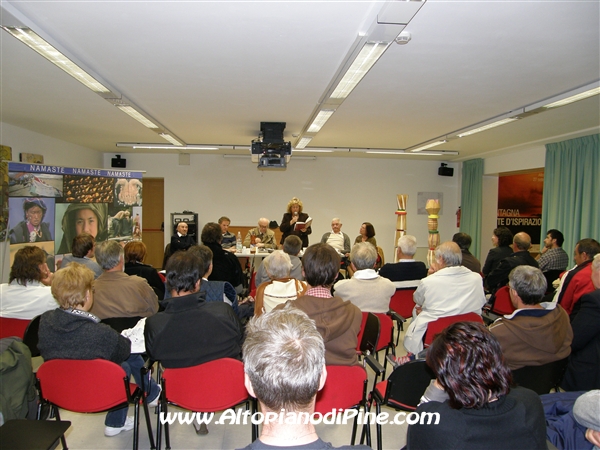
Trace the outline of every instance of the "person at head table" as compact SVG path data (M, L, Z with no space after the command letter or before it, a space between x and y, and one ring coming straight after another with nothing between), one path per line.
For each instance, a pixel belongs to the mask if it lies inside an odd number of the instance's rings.
M175 234L171 238L171 252L173 253L179 250L186 250L195 243L193 236L188 235L188 224L185 222L179 222Z
M258 222L258 226L249 230L245 237L243 244L246 247L250 247L253 245L258 248L266 248L277 249L274 232L268 228L269 224L269 219L265 218L260 218Z

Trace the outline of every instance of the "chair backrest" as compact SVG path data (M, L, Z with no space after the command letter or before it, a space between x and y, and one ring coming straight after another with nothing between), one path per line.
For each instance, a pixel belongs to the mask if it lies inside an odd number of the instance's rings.
M435 321L428 323L428 324L424 339L424 344L427 348L432 343L436 335L438 334L450 325L457 322L468 321L483 323L481 315L472 312L470 313L462 314L458 315L450 316L440 318Z
M563 359L538 366L526 366L513 371L513 380L515 384L532 390L541 395L549 393L552 388L556 388L561 382L568 363L568 358Z
M376 313L374 314L379 320L380 329L379 336L375 350L377 352L391 345L393 346L393 333L394 327L393 322L391 317L386 314L382 313Z
M387 381L385 398L387 398L387 404L395 408L412 411L416 409L421 397L424 393L431 381L435 376L424 360L415 360L405 364L397 366L390 375Z
M15 336L23 339L25 331L30 321L26 319L20 319L0 317L0 338Z
M251 275L249 286L249 295L255 298L257 289L256 282L256 273L254 270Z
M362 312L362 317L361 328L358 335L357 350L359 352L374 352L378 345L380 333L380 326L379 319L374 313Z
M315 405L315 411L324 414L330 412L334 409L349 409L359 404L365 399L366 393L367 374L364 368L360 366L327 366L327 377L326 382L322 390L318 392Z
M411 288L409 289L397 289L393 296L391 297L389 309L391 309L404 318L408 318L412 316L412 312L415 305L413 298L413 295L416 289L417 288Z
M128 381L125 372L121 366L113 362L101 359L87 360L77 360L55 359L43 363L37 371L36 376L39 384L41 397L61 408L76 412L100 412L128 402L128 395L126 388Z
M37 347L38 343L38 335L40 319L39 315L34 318L31 321L28 325L24 333L23 341L25 345L29 348L32 357L40 356L40 352Z
M107 324L112 328L119 333L126 329L134 328L136 325L142 318L141 316L136 316L134 317L120 317L106 318L101 320L101 323Z
M508 286L504 286L497 290L495 294L495 298L491 312L497 315L507 315L512 314L515 310L510 298L509 288Z
M244 367L241 361L230 358L222 358L195 366L184 368L165 368L162 374L163 389L167 401L189 410L197 412L211 412L223 410L239 404L248 399L249 395L244 384Z

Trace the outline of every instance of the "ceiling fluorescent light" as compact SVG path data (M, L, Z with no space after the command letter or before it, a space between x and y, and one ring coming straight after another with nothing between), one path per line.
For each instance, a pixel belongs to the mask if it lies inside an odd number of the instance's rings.
M404 151L366 151L365 153L369 154L373 154L392 155L397 155L406 154L406 152Z
M2 28L42 56L73 77L93 91L99 93L108 93L111 91L104 86L54 47L30 29L26 27L17 27L3 26Z
M324 125L331 116L336 110L321 110L317 115L308 129L307 132L311 133L315 133L319 132Z
M134 149L170 149L186 151L191 150L219 150L219 148L215 147L186 146L176 146L165 144L141 144L139 145L132 145L131 147Z
M316 149L296 149L298 148L294 149L293 153L299 152L303 152L322 153L333 153L334 151L335 150Z
M509 123L518 120L518 118L506 118L474 129L458 134L458 137L463 137L467 136L484 131L489 129Z
M388 47L390 43L378 42L366 42L363 47L332 93L330 98L335 99L345 99L362 79Z
M440 145L447 142L446 140L440 140L442 141L438 141L421 146L410 150L412 152L420 152L420 151L428 149L438 145Z
M543 108L548 109L562 106L584 99L596 95L600 94L600 86L586 91L566 98L546 105L542 106Z
M301 138L297 145L296 144L295 150L304 148L309 144L313 137L305 137Z
M170 142L176 146L185 147L185 145L180 142L167 133L159 133L160 136L164 139Z
M127 114L145 126L152 129L158 129L159 127L140 113L136 109L131 106L127 105L116 105L119 109Z

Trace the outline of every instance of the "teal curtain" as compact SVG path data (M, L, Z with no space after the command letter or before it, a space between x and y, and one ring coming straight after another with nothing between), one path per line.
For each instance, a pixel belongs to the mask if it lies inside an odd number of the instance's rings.
M482 200L484 159L474 159L463 162L462 171L461 206L461 216L460 231L469 234L472 239L472 243L470 251L476 258L480 259L481 224L482 222Z
M573 254L574 247L580 239L589 238L600 239L600 211L598 207L600 199L600 134L588 136L546 145L546 154L542 211L542 234L552 228L560 230L565 235L564 249L569 255Z

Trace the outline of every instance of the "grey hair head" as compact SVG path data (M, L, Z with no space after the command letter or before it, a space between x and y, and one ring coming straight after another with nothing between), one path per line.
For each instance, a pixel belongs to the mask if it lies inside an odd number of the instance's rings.
M449 241L441 244L435 251L435 256L437 260L443 261L446 267L460 266L462 262L462 254L460 249L458 245L453 242Z
M404 235L398 239L398 246L401 250L403 255L410 256L414 256L417 250L417 241L415 236L409 235Z
M109 270L117 266L122 258L124 258L124 248L116 241L110 240L101 242L96 245L95 254L96 260L103 270Z
M272 411L307 411L319 388L321 375L325 364L325 349L323 339L317 330L314 322L304 312L293 307L290 301L285 307L251 319L245 328L247 333L243 348L244 369L250 380L253 389L259 401Z
M547 281L541 270L535 267L526 265L521 265L513 269L509 275L509 287L515 290L523 302L524 304L533 305L540 303L543 299L547 288Z
M265 258L263 262L264 267L268 275L272 279L277 279L289 277L292 266L290 258L288 254L281 250L276 250Z
M377 251L375 247L371 244L367 242L362 242L354 245L351 251L350 258L357 270L372 269L374 266L377 259Z

